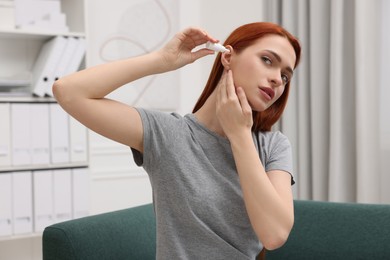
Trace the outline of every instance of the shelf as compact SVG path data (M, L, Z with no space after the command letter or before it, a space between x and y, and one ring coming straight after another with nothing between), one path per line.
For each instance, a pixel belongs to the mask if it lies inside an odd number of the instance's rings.
M36 31L30 30L20 30L22 29L6 30L2 29L1 31L0 29L0 39L37 39L42 40L49 39L55 36L61 35L64 36L85 37L85 33L77 32L62 32L52 31L34 30Z
M1 94L0 97L0 103L55 103L57 102L55 98L51 97L35 97L31 95L20 96L16 95L14 96L11 94L7 96L6 94Z
M32 233L17 235L4 236L0 236L0 242L3 241L21 240L24 239L41 238L43 234L43 232L38 232L40 233Z
M55 103L57 102L55 98L51 97L35 97L31 95L23 95L21 96L17 95L13 96L11 93L10 95L4 94L0 94L0 103Z
M30 165L16 166L0 167L0 174L6 172L27 171L47 170L58 169L79 168L84 168L88 167L88 163L86 162L82 162L80 163L70 163L60 164L40 165Z

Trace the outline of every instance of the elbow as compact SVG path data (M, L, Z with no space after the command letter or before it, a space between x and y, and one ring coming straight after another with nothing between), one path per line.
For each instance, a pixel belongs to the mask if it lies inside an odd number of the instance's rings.
M62 95L61 90L64 89L60 86L62 85L60 80L56 80L53 85L52 87L52 91L53 95L57 101L60 101Z
M57 98L59 90L58 91L59 85L58 80L56 80L52 86L52 90L53 96L54 96L57 101L59 99Z
M66 85L63 81L64 80L58 79L60 80L56 80L53 85L52 88L53 95L57 102L62 106L64 106L64 104L69 103L71 99L71 97L69 93L69 91Z
M271 231L268 235L264 236L265 237L261 241L263 245L266 249L271 251L279 248L283 246L286 242L287 241L293 226L294 222L293 218L288 224L287 222L284 226L280 226L276 231L275 229Z
M274 235L271 237L263 241L263 245L267 250L271 251L279 248L283 246L287 240L289 235L289 232L285 232L284 234Z

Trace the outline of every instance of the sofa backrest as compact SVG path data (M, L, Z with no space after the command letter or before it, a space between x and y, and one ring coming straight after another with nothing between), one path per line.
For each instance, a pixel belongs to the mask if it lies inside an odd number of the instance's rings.
M312 201L301 201L297 200L294 202L295 208L295 221L294 226L287 241L284 246L276 250L266 252L266 260L285 259L293 260L296 259L303 260L308 259L312 260L327 259L337 260L362 259L390 259L390 205L381 205L350 203L339 203Z
M285 245L276 250L266 252L266 260L285 259L313 260L330 259L334 260L365 259L390 259L390 205L382 205L309 201L295 200L295 222L291 233ZM43 235L43 260L97 259L101 260L108 259L140 259L144 260L155 259L156 241L155 219L152 204L97 215L55 224L46 228Z
M43 247L43 260L54 260L97 259L101 260L142 259L142 260L155 259L156 239L155 219L152 204L131 208L82 218L51 225L44 230L42 241Z

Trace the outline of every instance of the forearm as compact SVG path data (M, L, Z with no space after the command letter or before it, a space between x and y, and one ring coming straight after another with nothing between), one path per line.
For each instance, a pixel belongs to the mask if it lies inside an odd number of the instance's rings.
M56 98L69 98L69 96L83 98L97 99L102 98L116 89L128 83L149 75L161 73L166 71L163 60L157 51L142 56L116 61L92 67L64 77L55 82L53 89Z
M217 42L217 40L208 35L206 32L198 28L188 28L176 34L162 49L145 55L105 64L89 68L62 78L55 82L53 88L53 92L58 101L62 104L69 104L75 100L96 99L101 99L116 89L123 85L149 75L161 73L177 69L195 61L200 58L214 53L212 50L202 49L195 51L191 51L196 47L209 41Z
M273 249L279 247L286 240L291 229L294 220L292 204L281 197L269 179L260 160L253 142L252 135L249 133L236 139L232 138L231 145L238 173L246 207L251 223L257 235L267 249Z

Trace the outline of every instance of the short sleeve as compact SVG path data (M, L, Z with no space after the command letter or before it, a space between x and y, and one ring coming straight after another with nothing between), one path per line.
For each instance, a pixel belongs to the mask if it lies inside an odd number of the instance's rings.
M280 170L288 172L291 176L291 185L295 184L294 176L293 171L293 165L292 150L290 142L287 137L278 131L273 134L269 141L268 149L268 156L265 168L266 171L276 170Z
M143 144L144 148L142 153L132 148L133 158L136 164L143 167L147 171L152 171L154 167L158 167L161 163L162 159L174 142L178 134L175 126L178 122L179 115L175 113L170 113L159 111L149 110L141 108L136 108L136 109L140 115L143 127Z

